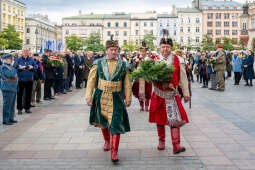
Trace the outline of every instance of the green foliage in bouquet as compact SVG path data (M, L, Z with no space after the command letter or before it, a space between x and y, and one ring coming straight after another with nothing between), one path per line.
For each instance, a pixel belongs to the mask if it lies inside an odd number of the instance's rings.
M215 64L215 60L213 59L207 59L206 63L208 64L206 65L210 65L213 66Z
M172 73L173 73L175 68L171 65L172 66L167 65L166 63L162 61L147 60L140 62L140 67L139 69L132 72L132 79L136 79L143 78L147 81L154 83L159 82L164 82L171 81L172 79Z
M62 58L60 57L54 56L52 56L48 58L48 62L49 64L53 64L57 67L60 67L64 65L64 62Z

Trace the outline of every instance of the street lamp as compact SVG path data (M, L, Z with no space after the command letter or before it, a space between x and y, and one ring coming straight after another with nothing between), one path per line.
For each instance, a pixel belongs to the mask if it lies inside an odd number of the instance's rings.
M35 31L36 39L36 54L37 52L37 40L38 30L37 27Z

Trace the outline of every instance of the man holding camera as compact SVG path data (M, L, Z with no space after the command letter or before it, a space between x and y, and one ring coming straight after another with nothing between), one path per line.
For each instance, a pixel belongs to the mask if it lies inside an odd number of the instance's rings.
M15 66L18 71L18 87L17 100L17 104L18 114L22 114L22 113L23 107L25 110L25 112L29 114L29 113L33 113L30 111L31 103L32 92L33 86L34 74L34 70L38 68L37 67L34 61L30 56L29 58L29 50L27 49L23 49L22 52L22 57L18 58L15 64ZM25 95L23 98L23 94L25 91ZM24 102L24 108L23 105L23 104ZM22 101L25 100L25 102Z

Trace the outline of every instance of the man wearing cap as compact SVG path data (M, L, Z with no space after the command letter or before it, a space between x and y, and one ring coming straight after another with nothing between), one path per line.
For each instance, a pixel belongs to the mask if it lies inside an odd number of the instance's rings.
M165 150L165 125L169 126L171 130L171 135L173 147L173 153L176 154L186 151L184 147L180 145L180 127L184 124L189 122L186 112L182 104L180 96L178 92L178 85L181 89L184 97L184 101L187 102L190 100L190 96L188 86L188 82L186 72L184 65L180 63L178 56L170 54L173 46L172 39L168 38L162 38L160 42L160 51L161 55L160 57L162 61L169 65L173 65L175 67L174 71L172 75L172 81L168 82L163 82L153 84L154 88L151 98L151 102L149 114L149 122L157 124L157 130L159 139L158 150ZM171 119L168 118L170 111L172 115L178 115L179 121L181 124L174 125L169 123ZM167 84L167 86L164 85ZM178 120L177 119L172 120Z
M131 86L130 75L129 71L126 66L126 62L118 59L118 42L111 39L106 42L106 55L103 59L97 60L94 62L89 74L87 87L86 92L86 101L89 107L91 105L90 116L90 124L95 126L101 128L103 136L105 141L104 150L107 151L110 149L110 133L111 135L111 158L113 162L118 162L118 150L120 135L130 131L129 119L126 108L131 105ZM124 102L124 92L126 97Z
M216 90L220 91L224 91L225 89L225 79L224 81L225 73L226 59L224 51L223 53L223 48L222 46L218 46L217 49L215 61L214 68L215 72L216 70L216 75L218 82L218 89Z
M144 111L144 106L145 104L145 108L146 112L149 112L149 107L152 90L152 84L146 81L142 78L139 78L141 79L135 81L132 87L132 91L134 96L139 100L140 106L140 111ZM147 55L148 47L146 47L146 44L143 40L142 45L140 48L140 56L137 56L135 66L137 68L139 68L140 63L145 60L150 59Z
M13 57L10 53L2 57L3 61L4 60L3 64L0 68L1 76L1 87L3 98L3 124L8 125L13 125L11 124L16 123L18 122L14 120L15 110L15 105L17 89L18 85L17 78L17 71L12 65L13 61Z
M34 55L33 53L33 58L35 63L37 66L37 68L34 73L34 78L32 94L32 98L31 102L32 100L31 106L36 104L35 103L35 102L40 103L41 97L41 83L43 78L41 65L40 62L40 58L39 54L35 53Z

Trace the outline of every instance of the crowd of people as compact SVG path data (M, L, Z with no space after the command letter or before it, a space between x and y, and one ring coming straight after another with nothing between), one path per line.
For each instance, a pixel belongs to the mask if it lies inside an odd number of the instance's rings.
M45 101L54 100L56 96L62 95L71 92L73 88L79 89L86 88L87 81L90 70L94 61L103 57L105 52L101 51L98 54L90 51L84 53L80 51L74 53L69 50L61 52L52 52L51 50L45 49L42 55L31 53L28 49L24 49L17 54L7 54L1 57L0 75L1 81L1 88L3 96L3 124L10 125L18 122L14 120L16 97L17 99L17 105L18 115L23 114L23 109L28 114L32 113L31 108L42 102L42 99ZM52 56L56 57L61 61L62 65L57 65L53 62L49 62ZM44 84L43 89L44 94L42 98L42 84Z
M91 106L90 117L90 124L101 128L103 136L105 141L104 150L107 151L111 149L111 157L113 162L117 162L118 158L117 154L119 145L120 135L130 131L129 119L126 108L131 105L132 98L132 94L138 99L140 106L140 112L144 111L149 112L149 122L156 124L159 139L158 150L165 150L165 125L170 126L173 149L173 153L177 154L185 151L185 147L180 145L180 127L189 122L186 112L182 104L182 100L186 102L190 101L191 94L190 83L194 81L195 75L197 82L202 84L201 88L208 88L212 90L225 91L225 80L232 77L232 71L234 74L234 85L239 85L242 77L246 82L245 86L253 87L252 81L254 78L254 54L251 50L245 51L224 51L222 46L218 46L216 51L189 51L181 49L173 50L173 43L171 38L163 37L160 42L160 55L151 52L144 42L140 47L139 51L132 54L122 54L118 42L111 39L106 42L106 55L102 50L98 54L91 51L87 52L78 51L74 52L69 50L61 52L53 52L45 48L43 55L36 54L32 54L28 49L24 49L16 55L8 54L2 56L0 71L0 85L3 97L3 125L11 125L17 123L15 119L15 103L17 99L17 105L18 115L23 114L23 110L28 114L32 113L31 108L42 102L42 84L44 84L43 89L43 100L47 101L54 100L55 96L64 95L71 92L73 88L79 89L86 88L86 103ZM167 66L172 65L174 68L171 81L153 83L148 81L143 77L131 81L130 75L132 71L140 68L142 62L146 60L164 62ZM112 142L110 146L110 135L112 135Z
M11 57L12 59L11 65L17 72L17 79L13 79L9 82L5 81L1 84L8 83L15 84L13 80L17 80L17 89L12 84L9 89L13 88L15 93L15 99L17 97L17 104L18 114L22 114L23 108L27 114L31 113L31 107L34 107L42 101L42 84L44 83L43 100L55 100L54 96L66 94L72 91L72 88L80 89L87 86L88 77L94 61L104 57L104 51L100 51L97 53L91 51L85 52L80 51L76 52L73 52L69 50L61 52L52 52L51 50L45 49L43 55L33 54L28 49L24 49L15 55L7 54L7 59L5 59L3 55L1 64L6 66ZM232 71L234 74L234 85L239 85L242 78L245 80L245 86L249 87L253 86L252 81L255 77L254 72L254 54L251 50L245 51L224 51L221 46L218 46L217 51L190 51L178 50L172 53L176 54L184 60L187 73L193 83L196 76L196 81L202 84L201 88L208 88L211 90L225 91L225 79L232 78ZM118 48L118 52L119 58L127 63L127 67L132 71L138 68L142 58L146 56L150 56L159 57L155 54L154 54L146 47L141 46L139 52L135 52L132 54L120 54L120 48ZM144 111L144 106L147 113L149 110L149 101L151 96L151 92L142 94L146 100L139 100L139 95L141 96L141 90L139 91L139 82L135 81L132 87L133 94L139 101L140 105L140 111ZM56 65L53 63L48 62L52 56L58 57L63 61L63 65ZM152 85L145 81L140 83L145 83L145 91L152 91ZM15 123L14 118L10 118L9 121L3 119L3 124L10 124ZM13 115L15 111L10 111L9 115ZM4 79L4 76L0 78Z
M193 73L196 77L196 81L204 85L200 86L203 88L209 88L210 90L214 90L225 91L225 80L231 78L234 72L234 85L239 85L242 78L245 82L245 86L249 87L253 86L252 80L255 78L254 73L254 54L251 50L243 51L238 51L236 50L231 52L230 50L224 51L222 50L222 46L218 46L217 51L213 51L209 52L205 51L199 51L192 53L187 52L187 59L190 64L190 68L191 78L194 83ZM210 88L208 84L209 80L211 83Z

